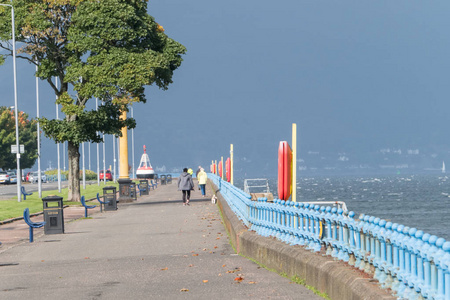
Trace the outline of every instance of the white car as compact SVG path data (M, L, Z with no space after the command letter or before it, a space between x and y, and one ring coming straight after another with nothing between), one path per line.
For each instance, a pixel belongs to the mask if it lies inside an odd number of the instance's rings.
M29 176L29 182L33 183L37 183L38 181L38 172L32 172ZM44 184L45 183L47 182L47 178L45 173L43 172L41 172L41 180Z
M8 173L4 171L0 171L0 183L7 184L11 183L10 182L10 177Z

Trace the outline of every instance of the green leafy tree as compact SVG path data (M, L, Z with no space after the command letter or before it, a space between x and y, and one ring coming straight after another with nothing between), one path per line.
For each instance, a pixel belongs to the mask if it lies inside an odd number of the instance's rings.
M172 80L173 71L181 65L183 55L186 51L185 47L167 36L162 28L147 12L147 0L44 0L40 1L26 0L16 0L12 2L15 8L16 24L16 40L24 43L19 56L38 66L37 76L48 82L57 96L57 103L61 104L65 118L61 120L41 119L43 130L46 136L58 142L68 142L69 173L69 193L68 200L79 201L80 197L79 166L79 145L83 142L102 142L99 133L120 135L123 127L134 128L136 124L133 119L121 120L120 115L133 102L146 102L144 87L148 85L155 85L162 89L167 89ZM12 55L12 48L9 43L11 32L10 11L0 9L0 47L7 51L7 56ZM95 96L104 102L97 110L86 110L86 103ZM52 81L55 76L62 83L58 86ZM69 87L77 94L72 96ZM3 4L10 2L5 0L0 0Z
M0 168L5 170L17 168L16 154L11 153L11 145L16 145L15 130L15 120L14 111L6 107L0 107ZM23 112L19 112L18 114L19 120L19 143L24 146L24 153L20 156L21 168L31 168L34 164L37 158L37 129L36 120L28 120L28 115Z

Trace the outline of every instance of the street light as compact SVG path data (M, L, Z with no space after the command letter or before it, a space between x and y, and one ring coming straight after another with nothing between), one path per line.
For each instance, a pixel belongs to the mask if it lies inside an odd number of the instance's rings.
M60 157L60 142L55 143L57 144L57 171L58 189L59 193L61 193L61 176ZM56 105L56 120L59 120L59 106L57 102ZM58 79L55 75L55 84L57 90L58 88ZM56 102L58 99L58 95L56 95Z
M99 143L97 143L97 182L99 187L100 185L100 177L99 173L100 175L99 160ZM96 98L96 111L98 111L98 98Z
M19 176L17 182L17 192L18 202L21 202L21 180L20 157L19 133L18 116L18 110L17 91L17 87L16 64L16 58L15 35L15 26L14 9L12 5L6 4L0 4L0 6L6 6L11 8L12 29L13 51L13 63L14 83L14 87L15 109L15 124L16 142L17 154L16 152L17 168L17 172Z
M134 127L131 131L132 137L132 178L135 178L135 153L134 148L135 144L134 139ZM133 113L133 106L131 106L131 118L134 118Z
M37 116L37 135L38 163L38 175L39 173L38 180L38 190L39 198L42 198L42 186L41 165L41 155L40 134L40 124L39 119L40 115L39 102L39 77L36 76L36 96ZM36 73L38 70L38 64L36 64Z

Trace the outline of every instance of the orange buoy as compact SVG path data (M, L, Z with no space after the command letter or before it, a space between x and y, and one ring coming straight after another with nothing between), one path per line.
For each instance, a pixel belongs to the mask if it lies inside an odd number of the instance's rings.
M288 200L292 192L292 151L287 141L281 141L279 145L278 156L278 198L282 200Z
M218 164L218 168L219 176L222 177L222 170L223 172L222 168L223 169L222 165L222 161L221 160Z

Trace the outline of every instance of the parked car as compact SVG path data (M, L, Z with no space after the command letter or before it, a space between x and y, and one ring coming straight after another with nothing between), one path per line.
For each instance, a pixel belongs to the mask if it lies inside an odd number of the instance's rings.
M26 173L22 172L22 181L24 182L28 182L29 180L29 175L33 172L28 172Z
M32 172L29 176L29 182L33 183L37 183L38 181L39 172ZM41 172L41 180L44 184L45 183L47 182L47 178L45 173L43 172Z
M7 184L11 183L10 182L10 177L6 171L0 171L0 183Z
M13 171L9 171L7 172L8 174L10 179L10 183L13 184L17 184L17 176L15 172Z
M112 174L110 170L106 170L106 174L104 171L105 170L101 170L99 174L99 176L100 180L104 180L105 179L109 181L112 181Z

